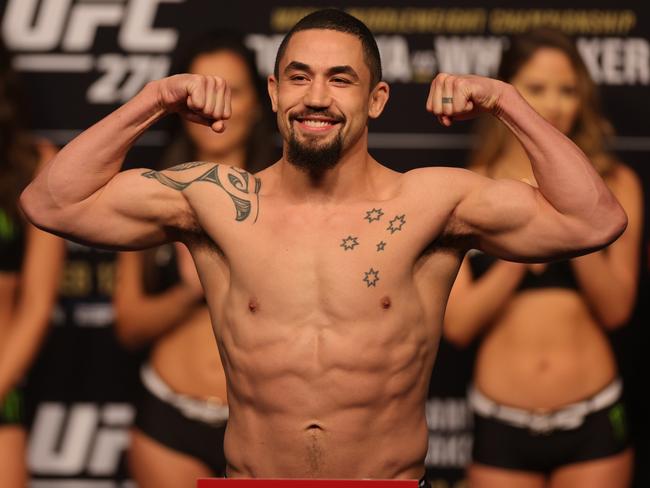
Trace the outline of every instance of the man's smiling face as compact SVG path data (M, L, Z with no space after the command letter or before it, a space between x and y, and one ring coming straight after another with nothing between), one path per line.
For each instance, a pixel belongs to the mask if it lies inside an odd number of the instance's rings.
M342 154L360 138L366 128L372 96L370 71L365 61L361 41L351 34L325 29L311 29L297 32L290 39L279 65L278 80L271 76L269 80L269 89L281 134L287 146L287 159L292 163L309 171L320 173L336 165Z

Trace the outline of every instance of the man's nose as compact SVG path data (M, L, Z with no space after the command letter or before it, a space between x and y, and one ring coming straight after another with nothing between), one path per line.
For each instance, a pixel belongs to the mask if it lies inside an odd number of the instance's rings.
M324 80L314 80L309 86L305 94L303 102L304 102L305 106L322 108L327 107L331 104L331 98L327 84Z

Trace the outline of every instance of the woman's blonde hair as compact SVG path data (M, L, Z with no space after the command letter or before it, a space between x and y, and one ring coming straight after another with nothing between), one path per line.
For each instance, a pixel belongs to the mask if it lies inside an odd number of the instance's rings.
M538 29L516 37L512 41L508 49L504 52L498 72L498 78L510 83L520 70L533 56L540 49L546 48L560 50L569 60L576 74L579 105L577 116L573 127L568 135L587 156L601 175L606 175L614 165L614 158L608 153L608 144L615 133L612 126L602 113L598 91L573 41L561 32L549 29ZM491 173L493 164L502 153L508 132L505 126L494 117L482 117L478 122L478 143L470 159L470 166L487 174Z

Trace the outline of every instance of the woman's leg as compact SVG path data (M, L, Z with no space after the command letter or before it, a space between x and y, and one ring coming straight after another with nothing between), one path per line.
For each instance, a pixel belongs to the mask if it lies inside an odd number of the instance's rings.
M26 434L23 428L17 425L0 426L0 487L27 487L26 449Z
M195 488L197 478L212 477L216 475L204 463L194 458L171 449L135 429L131 433L131 445L129 451L129 464L131 473L139 488Z
M626 488L630 486L632 476L633 458L633 449L629 449L617 455L563 466L559 468L552 474L550 488Z
M545 484L545 477L541 474L532 472L511 470L474 463L468 469L468 476L469 488L544 488Z

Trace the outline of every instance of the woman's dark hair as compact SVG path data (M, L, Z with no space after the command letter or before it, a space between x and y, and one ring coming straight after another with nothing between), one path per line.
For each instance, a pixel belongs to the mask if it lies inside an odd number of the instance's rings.
M256 66L255 55L245 44L242 34L233 31L225 30L209 31L196 38L183 49L173 63L171 73L175 74L188 72L195 59L201 55L224 51L236 54L244 62L253 85L260 108L260 116L252 128L251 133L246 145L245 170L254 173L263 169L270 164L273 156L273 143L268 104L264 103L266 96L265 82L259 74ZM162 158L158 168L163 169L182 162L194 160L196 156L196 149L192 141L183 129L180 119L176 119L172 131L172 141Z
M38 149L25 129L24 119L24 108L21 86L17 73L13 70L11 56L0 42L0 209L4 210L10 217L15 218L19 215L17 201L21 192L31 179L38 162Z
M615 160L608 154L607 145L614 133L613 127L602 113L597 87L590 76L585 64L573 41L561 32L547 28L534 30L513 38L509 48L504 52L498 71L498 78L508 82L512 81L524 65L541 49L551 49L559 51L566 56L576 74L577 82L577 94L579 98L579 107L575 123L568 136L577 144L590 159L599 173L605 176L612 168ZM478 139L479 143L472 156L470 166L483 169L489 174L493 163L497 160L503 149L508 130L493 117L485 117L479 122Z

